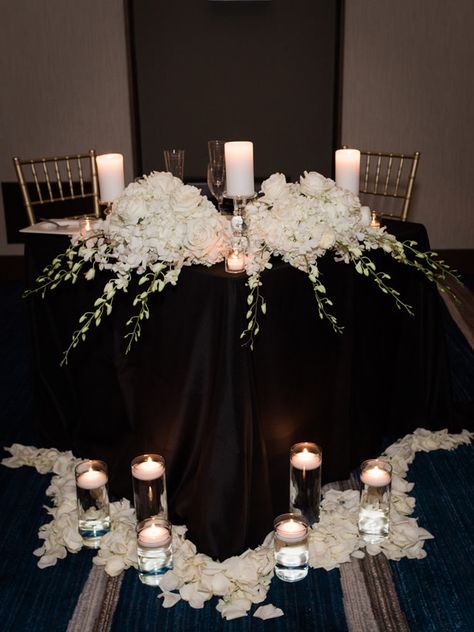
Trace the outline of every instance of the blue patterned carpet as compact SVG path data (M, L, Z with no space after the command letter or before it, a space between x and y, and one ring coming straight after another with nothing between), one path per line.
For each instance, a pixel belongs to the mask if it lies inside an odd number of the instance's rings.
M415 481L416 512L421 524L436 536L425 544L429 556L423 560L405 560L390 564L399 601L411 630L418 632L471 632L474 628L474 474L474 446L464 446L451 453L442 451L418 455L409 473L409 480ZM43 507L48 480L28 467L16 470L0 467L0 527L2 535L2 554L0 560L0 630L16 632L53 632L66 630L90 571L93 552L84 551L60 561L53 567L40 571L32 553L40 544L37 535L38 527L48 519ZM125 573L115 613L107 626L98 626L93 630L182 632L189 631L219 631L238 632L250 630L270 632L325 631L343 631L348 629L339 571L311 571L308 579L295 585L273 581L267 601L283 609L285 617L265 622L251 617L225 623L215 609L215 600L196 612L183 603L170 610L163 609L156 590L141 585L132 569ZM27 303L20 300L21 284L12 282L0 284L2 308L0 315L0 337L3 359L1 368L0 445L15 443L37 444L32 412L29 338L26 317ZM454 361L453 387L457 398L463 405L474 401L474 362L472 353L452 322L448 322L448 336ZM361 632L370 628L360 627Z

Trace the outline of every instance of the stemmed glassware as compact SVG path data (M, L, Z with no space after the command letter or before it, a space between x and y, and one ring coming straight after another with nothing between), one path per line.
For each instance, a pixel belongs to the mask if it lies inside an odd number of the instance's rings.
M209 160L207 174L207 181L209 189L214 198L216 199L219 212L223 212L223 204L225 185L225 164L224 147L225 141L221 140L212 140L208 142Z
M163 153L164 153L164 157L166 170L182 180L184 175L184 161L185 149L165 149Z

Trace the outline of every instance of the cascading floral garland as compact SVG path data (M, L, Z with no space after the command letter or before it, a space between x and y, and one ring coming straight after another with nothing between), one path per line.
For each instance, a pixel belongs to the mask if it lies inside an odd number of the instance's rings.
M151 294L163 291L168 284L176 285L182 267L194 264L210 266L223 260L230 248L232 236L231 224L197 188L184 184L169 173L155 172L128 186L114 203L110 214L87 234L74 236L66 252L56 257L37 279L37 287L25 293L39 292L43 295L64 282L75 283L81 275L92 281L98 269L112 272L90 311L83 314L69 346L64 353L63 362L67 362L69 353L87 334L91 327L99 325L112 311L115 293L129 290L133 272L139 276L139 291L133 299L134 312L127 323L127 351L140 336L142 320L149 318L148 300ZM252 348L259 329L259 316L268 309L261 292L263 270L271 267L270 257L279 256L292 266L306 273L312 285L320 318L328 320L337 333L343 329L332 312L332 303L319 273L318 259L331 250L336 260L354 265L357 272L372 279L383 292L391 295L397 307L411 312L411 308L391 285L389 274L378 270L369 255L371 250L382 249L400 263L414 267L441 288L450 290L449 282L458 278L443 261L437 260L435 252L418 252L415 241L400 242L383 228L370 227L370 208L362 206L356 196L337 187L334 181L315 172L305 172L298 183L287 183L284 174L274 174L262 184L262 196L247 205L245 211L247 249L246 264L248 295L247 327L240 337Z
M463 444L469 444L474 434L465 430L459 434L450 434L445 430L434 432L418 428L388 448L381 457L391 463L393 471L389 538L381 544L368 545L359 537L358 528L359 492L355 490L338 491L330 488L324 495L321 505L320 522L311 527L309 539L309 563L312 568L322 568L329 571L355 558L382 553L390 560L399 560L403 558L420 559L425 558L424 541L433 537L427 530L419 526L415 518L409 517L414 511L415 499L408 495L415 485L406 479L408 469L418 451L427 452L440 449L452 450ZM218 599L217 609L227 620L245 616L254 604L260 604L265 600L273 574L274 560L272 534L257 548L218 563L206 555L198 553L194 544L185 538L186 527L173 526L173 569L164 574L160 587L164 607L171 607L181 599L187 601L192 608L200 608L215 595ZM15 444L5 449L13 456L3 459L3 465L13 468L32 465L40 474L54 473L46 493L52 500L52 505L45 508L52 519L39 528L39 537L44 543L33 553L39 557L38 566L44 568L55 564L69 553L78 553L82 547L82 540L79 536L74 468L79 461L71 452L60 452L55 449L41 449ZM137 554L134 510L126 499L111 504L112 530L101 540L101 547L93 561L112 577L137 564ZM263 618L281 616L284 612L268 603L253 614Z

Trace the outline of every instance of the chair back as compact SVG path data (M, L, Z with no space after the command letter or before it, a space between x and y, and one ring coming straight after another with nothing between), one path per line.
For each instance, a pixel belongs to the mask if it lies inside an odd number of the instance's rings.
M99 196L99 190L95 150L91 149L87 154L80 154L68 156L32 159L21 159L15 156L13 160L24 204L30 225L37 223L36 212L38 206L84 199L90 199L92 203L92 212L96 217L100 217Z
M380 215L406 221L408 217L417 170L421 153L405 154L361 150L360 181L359 196L362 202L367 202L370 207ZM374 207L374 199L380 204L383 208Z

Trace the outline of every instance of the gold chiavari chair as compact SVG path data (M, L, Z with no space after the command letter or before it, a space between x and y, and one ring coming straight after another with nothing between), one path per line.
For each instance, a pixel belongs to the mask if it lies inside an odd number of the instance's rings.
M30 225L34 224L37 220L35 211L39 206L60 203L68 203L79 200L87 200L92 207L88 209L81 209L81 212L76 214L92 213L98 218L100 214L99 199L99 190L95 150L91 150L86 154L80 154L68 156L32 159L21 159L15 156L13 160L24 204Z
M361 150L360 183L359 195L362 202L367 204L380 215L406 221L408 217L420 155L419 151L412 154L390 153ZM382 208L376 207L377 202L381 204Z

